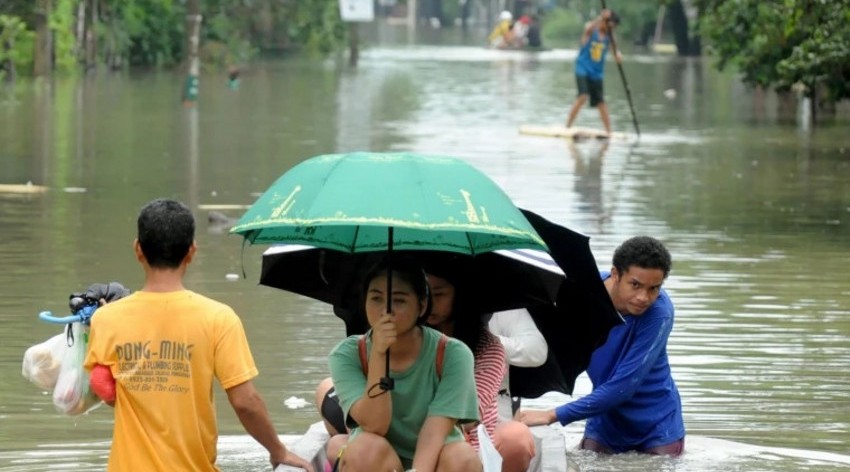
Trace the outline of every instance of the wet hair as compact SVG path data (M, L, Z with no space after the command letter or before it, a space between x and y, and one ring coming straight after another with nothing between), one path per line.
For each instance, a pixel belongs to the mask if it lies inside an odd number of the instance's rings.
M672 264L671 255L664 245L656 239L648 236L636 236L625 241L615 250L612 263L613 267L621 274L627 272L631 266L635 266L646 269L659 269L663 271L664 277L666 279L671 269Z
M426 305L426 309L422 316L417 318L417 324L423 324L430 314L432 304L430 291L425 273L421 265L412 257L400 254L383 255L369 267L363 278L360 292L361 300L360 306L365 317L365 304L370 282L377 277L386 275L387 269L391 267L393 277L405 282L411 286L418 300Z
M137 222L137 238L148 264L154 268L175 268L179 267L194 242L195 222L190 209L180 202L166 199L157 199L148 203L141 209Z

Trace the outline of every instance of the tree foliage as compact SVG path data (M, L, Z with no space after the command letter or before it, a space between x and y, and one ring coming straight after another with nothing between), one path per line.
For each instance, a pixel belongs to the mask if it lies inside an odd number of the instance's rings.
M165 67L179 64L184 57L186 0L49 0L50 8L48 15L52 53L50 60L55 69L74 69L76 64L83 61L86 48L87 34L82 34L80 25L85 24L85 29L93 39L96 63L113 68L130 66ZM326 54L339 48L343 43L346 31L339 15L338 2L325 0L202 0L202 12L201 53L208 62L226 64L245 62L260 51L303 50ZM36 19L36 3L32 0L0 0L5 18L13 18L25 28L21 31L16 27L13 32L22 39L14 42L15 51L1 52L5 56L32 60L32 38ZM31 64L22 64L21 70L33 69ZM7 34L13 34L10 26Z
M27 30L24 21L16 16L0 14L0 78L4 77L16 70L32 62L32 49L34 46L33 33Z
M598 0L560 0L555 2L552 9L546 10L543 25L543 35L547 43L554 44L561 47L575 47L583 31L585 22L589 21L596 17L601 10L602 1ZM638 1L608 0L605 6L617 12L621 20L616 30L616 36L619 44L638 43L645 43L645 31L648 25L654 25L661 0L642 0Z
M711 0L703 2L701 26L704 37L708 39L719 69L734 65L748 84L787 90L798 84L802 85L807 95L820 94L822 99L833 102L850 96L850 0Z

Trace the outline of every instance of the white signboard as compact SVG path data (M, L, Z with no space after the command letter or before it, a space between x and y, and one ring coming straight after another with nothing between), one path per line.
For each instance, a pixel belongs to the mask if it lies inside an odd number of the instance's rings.
M374 5L373 0L339 0L341 19L347 22L370 22L374 20Z

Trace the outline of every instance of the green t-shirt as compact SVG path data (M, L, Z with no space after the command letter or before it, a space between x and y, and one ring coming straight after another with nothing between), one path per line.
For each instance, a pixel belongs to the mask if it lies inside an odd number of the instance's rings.
M457 419L462 423L478 421L478 405L473 372L473 356L467 345L450 337L444 355L442 378L438 378L435 361L440 332L423 326L423 345L418 357L412 366L402 372L391 372L394 382L394 389L388 393L392 396L392 419L386 437L407 468L412 461L419 432L428 416L439 416ZM366 394L366 378L363 373L358 350L358 336L351 336L340 342L329 355L329 365L335 389L346 419L353 404ZM455 427L446 439L446 443L465 440L459 428ZM371 352L371 340L367 337L367 352ZM356 427L352 432L352 438L360 431Z

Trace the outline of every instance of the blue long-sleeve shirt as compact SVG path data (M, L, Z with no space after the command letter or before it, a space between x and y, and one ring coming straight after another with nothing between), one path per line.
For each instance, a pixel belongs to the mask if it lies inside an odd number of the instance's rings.
M612 329L605 344L594 351L587 372L593 384L593 391L585 397L558 407L555 414L562 425L586 418L585 436L606 445L615 451L642 450L675 442L685 436L680 397L671 374L666 348L674 319L674 306L663 288L655 302L642 316L624 315L625 323ZM602 272L603 281L611 276L609 272Z

